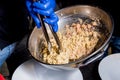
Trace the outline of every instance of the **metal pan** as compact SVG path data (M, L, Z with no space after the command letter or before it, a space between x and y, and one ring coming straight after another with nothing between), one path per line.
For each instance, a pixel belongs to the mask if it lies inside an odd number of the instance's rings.
M103 42L99 42L98 46L96 46L95 52L94 50L91 54L87 55L81 59L71 62L67 64L48 64L43 62L41 58L40 60L40 53L38 51L39 48L38 47L40 43L41 43L43 39L44 41L44 36L42 30L43 29L37 29L36 26L33 30L33 31L30 36L28 43L28 48L32 57L43 65L49 68L56 69L67 69L71 70L72 69L77 68L81 65L82 65L93 62L97 57L101 56L104 52L105 48L109 45L109 42L113 33L114 26L113 24L113 20L110 15L103 10L97 7L86 5L75 5L77 6L73 6L62 9L57 11L56 14L58 15L59 19L58 26L59 24L59 31L63 31L65 25L68 24L73 24L71 23L76 22L76 18L83 17L83 18L86 17L91 17L91 16L96 18L100 18L103 23L105 27L104 29L103 27L103 32L107 32L106 31L108 32L104 34L106 34L106 38L105 39L101 39L102 41ZM51 36L51 33L50 34Z

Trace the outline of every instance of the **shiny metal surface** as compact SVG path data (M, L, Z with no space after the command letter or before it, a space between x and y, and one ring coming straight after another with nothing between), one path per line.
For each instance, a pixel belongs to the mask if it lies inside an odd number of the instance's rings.
M32 57L47 67L50 67L62 69L66 69L71 70L71 68L76 68L80 67L78 65L85 61L85 60L90 61L88 60L92 58L99 53L103 53L104 49L109 43L110 40L113 33L114 27L113 21L111 17L111 16L101 9L93 6L85 5L76 5L78 6L73 6L62 9L56 12L57 16L58 14L59 20L58 24L59 26L59 31L64 32L64 27L66 24L70 24L74 22L76 22L76 18L81 17L81 16L84 17L84 16L91 17L100 18L104 24L106 28L108 31L107 39L104 40L103 44L100 44L94 52L89 55L87 55L83 58L67 64L52 65L45 63L42 62L41 56L39 52L38 53L39 49L38 47L42 40L43 41L44 41L44 37L41 29L36 29L36 26L34 29L29 39L28 44L28 48ZM49 35L51 35L50 31L49 30Z

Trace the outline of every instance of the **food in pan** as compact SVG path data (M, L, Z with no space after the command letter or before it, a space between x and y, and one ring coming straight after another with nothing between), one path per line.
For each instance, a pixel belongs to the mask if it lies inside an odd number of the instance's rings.
M50 64L65 64L71 62L69 61L74 61L83 57L92 53L93 52L100 41L101 39L105 39L105 37L103 33L102 32L101 27L104 27L100 25L102 24L101 23L100 19L91 18L87 18L83 19L82 18L78 18L78 21L74 23L70 24L66 24L64 28L64 31L62 32L58 31L57 33L61 43L62 48L58 54L58 50L59 51L57 46L53 37L52 36L50 40L52 44L52 46L51 50L49 53L47 44L44 43L41 48L40 54L42 55L43 62Z

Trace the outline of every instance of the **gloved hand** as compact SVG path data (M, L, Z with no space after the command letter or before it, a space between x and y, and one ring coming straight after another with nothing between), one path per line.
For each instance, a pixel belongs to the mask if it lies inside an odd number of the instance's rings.
M2 65L5 61L11 54L14 50L16 45L16 41L15 43L9 45L4 48L0 51L0 68Z
M58 16L54 13L54 9L56 5L56 4L55 0L37 0L37 2L33 2L33 0L26 0L26 5L29 12L31 16L35 22L38 28L40 28L41 25L39 20L37 16L35 15L38 14L45 16L47 18L44 18L44 22L45 22L50 25L51 25L52 28L54 32L57 32L58 30L58 23L57 25L58 20Z

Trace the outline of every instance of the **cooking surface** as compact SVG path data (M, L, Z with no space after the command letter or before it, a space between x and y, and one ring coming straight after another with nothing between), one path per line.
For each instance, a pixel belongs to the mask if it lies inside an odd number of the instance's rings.
M101 80L98 73L98 65L100 61L99 59L98 61L97 61L86 66L80 68L81 71L83 75L84 79L85 80Z

